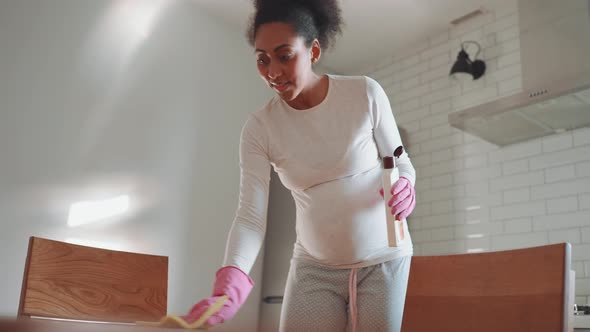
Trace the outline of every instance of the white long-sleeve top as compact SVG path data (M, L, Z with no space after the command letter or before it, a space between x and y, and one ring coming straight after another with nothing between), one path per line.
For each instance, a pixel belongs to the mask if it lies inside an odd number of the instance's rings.
M243 127L240 144L240 164L241 174L239 204L227 243L224 266L232 265L249 272L260 250L265 235L271 164L284 185L291 191L296 207L296 241L293 254L294 259L303 259L337 268L360 268L413 254L411 239L403 246L394 248L388 246L384 201L380 195L383 156L391 155L398 146L403 145L386 94L377 82L367 77L351 77L328 75L329 85L326 97L320 104L305 110L296 110L277 96L260 110L251 114ZM415 184L415 171L406 152L395 161L401 174Z

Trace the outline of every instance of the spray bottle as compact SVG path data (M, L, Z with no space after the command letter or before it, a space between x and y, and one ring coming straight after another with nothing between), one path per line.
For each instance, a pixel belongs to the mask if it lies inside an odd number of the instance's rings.
M393 195L391 192L392 185L396 183L399 178L399 170L396 166L395 161L403 152L403 147L400 146L394 150L394 156L387 156L383 157L383 166L382 181L384 196L387 225L388 241L390 247L396 247L402 245L405 239L403 220L397 220L395 215L391 214L391 207L387 206Z

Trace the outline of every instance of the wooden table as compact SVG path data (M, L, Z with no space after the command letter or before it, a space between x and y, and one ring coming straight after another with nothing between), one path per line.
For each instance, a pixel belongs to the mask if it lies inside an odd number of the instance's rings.
M81 322L63 321L40 319L29 319L17 320L14 318L0 317L0 332L167 332L178 332L183 330L170 328L160 328L139 326L130 324L102 323ZM221 325L210 330L212 332L238 332L225 329Z

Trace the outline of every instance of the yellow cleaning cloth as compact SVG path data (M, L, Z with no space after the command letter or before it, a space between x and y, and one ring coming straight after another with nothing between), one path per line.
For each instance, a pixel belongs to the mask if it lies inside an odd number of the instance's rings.
M228 296L224 295L208 308L202 316L196 321L192 323L187 323L184 319L179 316L173 315L169 315L163 318L158 322L150 322L140 321L136 322L138 325L156 327L178 328L189 329L207 329L204 325L208 318L219 311L223 307L224 303L228 300Z

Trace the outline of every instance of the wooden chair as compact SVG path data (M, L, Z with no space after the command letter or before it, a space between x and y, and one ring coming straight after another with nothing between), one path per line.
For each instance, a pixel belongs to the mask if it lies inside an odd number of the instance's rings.
M471 332L475 331L482 332L546 332L573 331L573 324L574 272L570 270L571 245L566 243L531 248L484 253L440 256L414 256L412 260L403 321L402 332Z
M53 318L113 322L157 321L167 313L167 291L168 257L100 249L34 237L30 237L18 313L19 318L29 317Z

